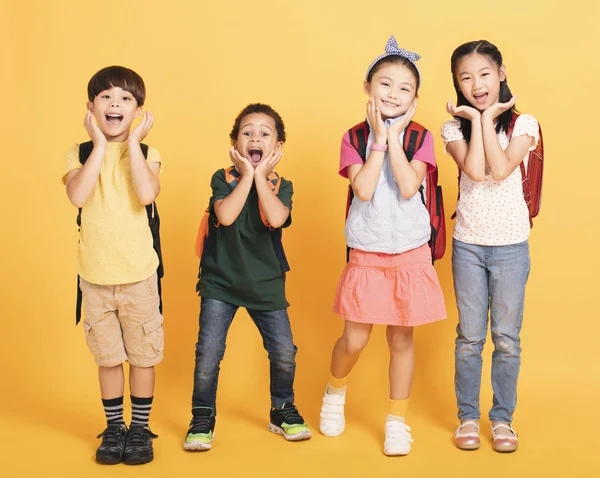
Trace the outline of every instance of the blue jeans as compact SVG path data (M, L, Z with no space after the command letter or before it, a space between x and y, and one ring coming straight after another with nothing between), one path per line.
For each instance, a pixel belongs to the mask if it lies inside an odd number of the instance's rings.
M494 351L492 357L492 373L493 403L489 415L489 420L511 423L516 405L518 376L520 368L520 333L523 317L525 289L530 269L529 245L527 241L507 246L487 246L468 244L454 239L452 259L455 292L459 315L455 352L455 386L459 420L480 419L479 397L480 393L482 365L482 351L486 340L489 310Z
M192 399L192 408L201 407L211 407L216 414L216 397L220 364L225 352L227 333L239 306L215 299L201 298L198 340L196 346L196 359L194 375L194 387ZM271 311L246 310L256 325L263 339L263 344L268 353L270 364L270 387L272 407L281 408L285 402L294 403L293 385L295 374L295 359L297 348L293 341L287 309Z

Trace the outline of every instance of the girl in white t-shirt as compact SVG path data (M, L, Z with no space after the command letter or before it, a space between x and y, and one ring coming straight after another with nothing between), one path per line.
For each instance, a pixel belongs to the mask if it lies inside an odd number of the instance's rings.
M446 150L453 158L460 170L459 196L453 239L452 262L456 297L459 315L455 353L455 386L460 424L455 433L455 444L462 449L477 449L480 444L478 423L480 416L479 400L482 365L482 351L486 338L489 312L494 349L492 364L493 405L489 413L495 450L503 452L515 451L518 446L518 437L511 425L516 404L516 391L520 365L520 332L523 314L525 289L530 267L528 239L530 231L529 213L523 194L520 163L527 160L529 151L534 149L539 139L539 127L535 118L529 115L516 115L515 98L508 87L501 52L492 44L483 40L463 44L454 51L451 62L454 85L458 98L456 107L449 100L446 111L454 117L442 126L442 135ZM508 139L509 125L516 118L512 134Z

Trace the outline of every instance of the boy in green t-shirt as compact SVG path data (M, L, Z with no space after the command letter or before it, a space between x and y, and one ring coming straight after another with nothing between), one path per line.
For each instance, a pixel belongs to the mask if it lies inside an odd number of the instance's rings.
M282 157L282 147L285 140L285 131L282 119L269 105L251 104L241 111L235 121L230 136L231 140L230 157L235 168L232 172L221 169L214 174L211 181L212 195L210 202L209 232L201 258L199 280L197 289L201 298L201 305L192 401L192 418L184 445L185 450L209 450L214 436L218 374L225 349L227 333L238 307L245 307L260 332L270 360L271 390L271 408L269 429L291 441L305 440L311 437L311 432L294 405L295 346L293 341L287 309L289 305L285 297L285 272L289 270L281 244L281 229L290 226L293 189L291 182L281 178L278 191L273 190L273 170Z

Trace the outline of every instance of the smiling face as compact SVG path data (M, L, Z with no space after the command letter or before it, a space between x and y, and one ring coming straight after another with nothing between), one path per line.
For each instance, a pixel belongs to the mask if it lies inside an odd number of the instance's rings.
M456 65L455 75L461 92L470 104L481 111L498 102L500 90L500 82L506 80L506 74L504 66L499 68L487 55L482 55L478 53L472 53L461 58Z
M402 64L396 63L387 63L378 68L372 77L370 81L365 81L364 86L364 91L375 99L376 105L380 109L383 120L398 117L404 114L408 109L416 97L417 89L417 80L414 74L409 68Z
M128 137L133 120L141 115L142 107L138 104L133 94L119 87L114 87L102 91L94 98L93 102L88 102L88 109L93 113L99 128L110 142L124 142Z
M234 144L235 148L240 154L248 159L255 169L260 162L274 150L280 150L284 142L278 140L275 120L269 115L262 113L252 113L244 116L241 120L237 139Z

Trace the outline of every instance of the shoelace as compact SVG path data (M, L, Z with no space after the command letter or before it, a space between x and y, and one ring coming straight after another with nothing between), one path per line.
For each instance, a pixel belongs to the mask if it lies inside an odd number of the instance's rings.
M410 427L401 421L395 420L387 420L386 423L386 437L390 439L398 439L398 438L406 440L412 444L413 440L410 433Z
M102 437L102 442L101 446L107 446L109 447L118 446L122 427L114 425L110 425L101 433L96 437L98 438Z
M277 411L283 416L284 422L290 425L293 424L300 424L305 423L303 419L295 406L291 406L287 408L278 409Z
M131 429L127 440L129 445L134 447L139 446L143 446L147 444L151 438L158 438L158 436L153 433L148 429L144 428L136 427Z
M211 429L211 417L194 416L190 423L190 432L196 434L200 433L205 434L210 433Z

